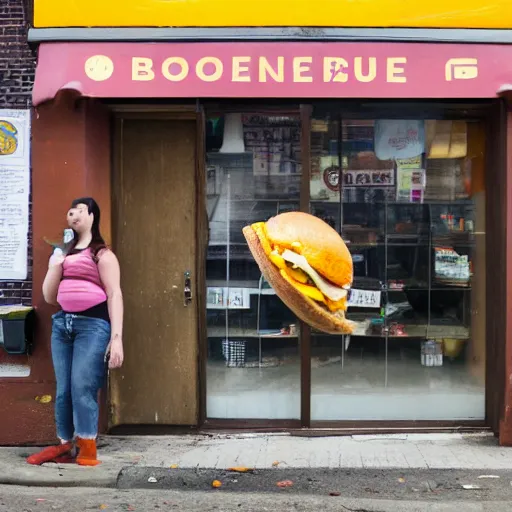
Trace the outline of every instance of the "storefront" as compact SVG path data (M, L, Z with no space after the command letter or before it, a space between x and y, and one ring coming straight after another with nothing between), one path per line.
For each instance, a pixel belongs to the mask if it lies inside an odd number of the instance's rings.
M385 431L488 427L506 444L512 444L511 389L512 324L507 315L512 299L508 276L511 267L512 190L506 169L512 168L510 133L512 117L506 103L512 48L506 45L418 42L327 41L320 35L313 40L224 42L55 42L59 38L41 28L33 32L40 43L34 91L33 147L34 299L40 321L36 341L43 359L48 357L49 311L38 292L44 276L48 250L42 237L58 236L69 199L89 193L97 197L103 209L104 227L121 261L126 309L124 367L111 375L104 428L176 426L357 431ZM355 277L348 314L358 325L352 336L322 335L297 320L263 279L241 233L244 226L290 210L310 212L339 230L353 255ZM107 26L92 18L82 25ZM241 26L234 17L223 26Z

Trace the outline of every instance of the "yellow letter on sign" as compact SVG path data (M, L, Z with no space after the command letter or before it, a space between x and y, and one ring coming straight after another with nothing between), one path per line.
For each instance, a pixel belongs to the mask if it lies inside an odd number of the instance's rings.
M150 81L154 79L155 75L154 71L152 69L153 63L152 59L143 57L132 57L132 80L137 81Z
M188 63L184 58L180 57L169 57L163 62L162 67L162 73L164 77L170 81L177 82L184 80L187 76L189 71L189 67ZM180 72L175 74L171 73L170 67L174 64L180 67Z

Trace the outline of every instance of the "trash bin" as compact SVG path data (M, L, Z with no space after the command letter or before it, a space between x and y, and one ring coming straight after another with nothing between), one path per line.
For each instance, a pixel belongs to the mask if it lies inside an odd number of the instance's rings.
M34 307L15 305L7 305L5 306L0 306L0 345L8 354L30 354L32 349L34 320Z

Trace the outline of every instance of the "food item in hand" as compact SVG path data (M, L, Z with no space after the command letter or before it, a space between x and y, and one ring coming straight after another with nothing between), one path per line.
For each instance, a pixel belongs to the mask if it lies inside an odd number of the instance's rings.
M311 326L323 332L335 334L351 334L355 326L345 316L349 291L353 280L353 266L351 254L339 234L322 220L312 215L300 212L288 212L273 217L266 222L260 222L244 228L243 232L253 256L265 278L272 286L280 298L298 317Z

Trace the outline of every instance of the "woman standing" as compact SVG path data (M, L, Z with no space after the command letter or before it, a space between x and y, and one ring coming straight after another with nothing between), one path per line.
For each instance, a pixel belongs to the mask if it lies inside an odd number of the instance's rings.
M96 445L99 413L98 393L104 382L107 360L110 369L119 368L123 362L122 326L123 322L123 300L120 285L120 270L118 260L112 251L108 249L100 233L100 208L93 198L81 198L74 201L67 215L68 226L74 231L74 239L65 247L66 255L57 249L50 259L49 266L43 285L43 294L47 303L61 306L61 310L53 316L51 346L53 362L57 385L55 412L57 432L61 445L49 447L26 459L31 465L71 458L75 441L78 452L76 461L79 465L98 465Z

